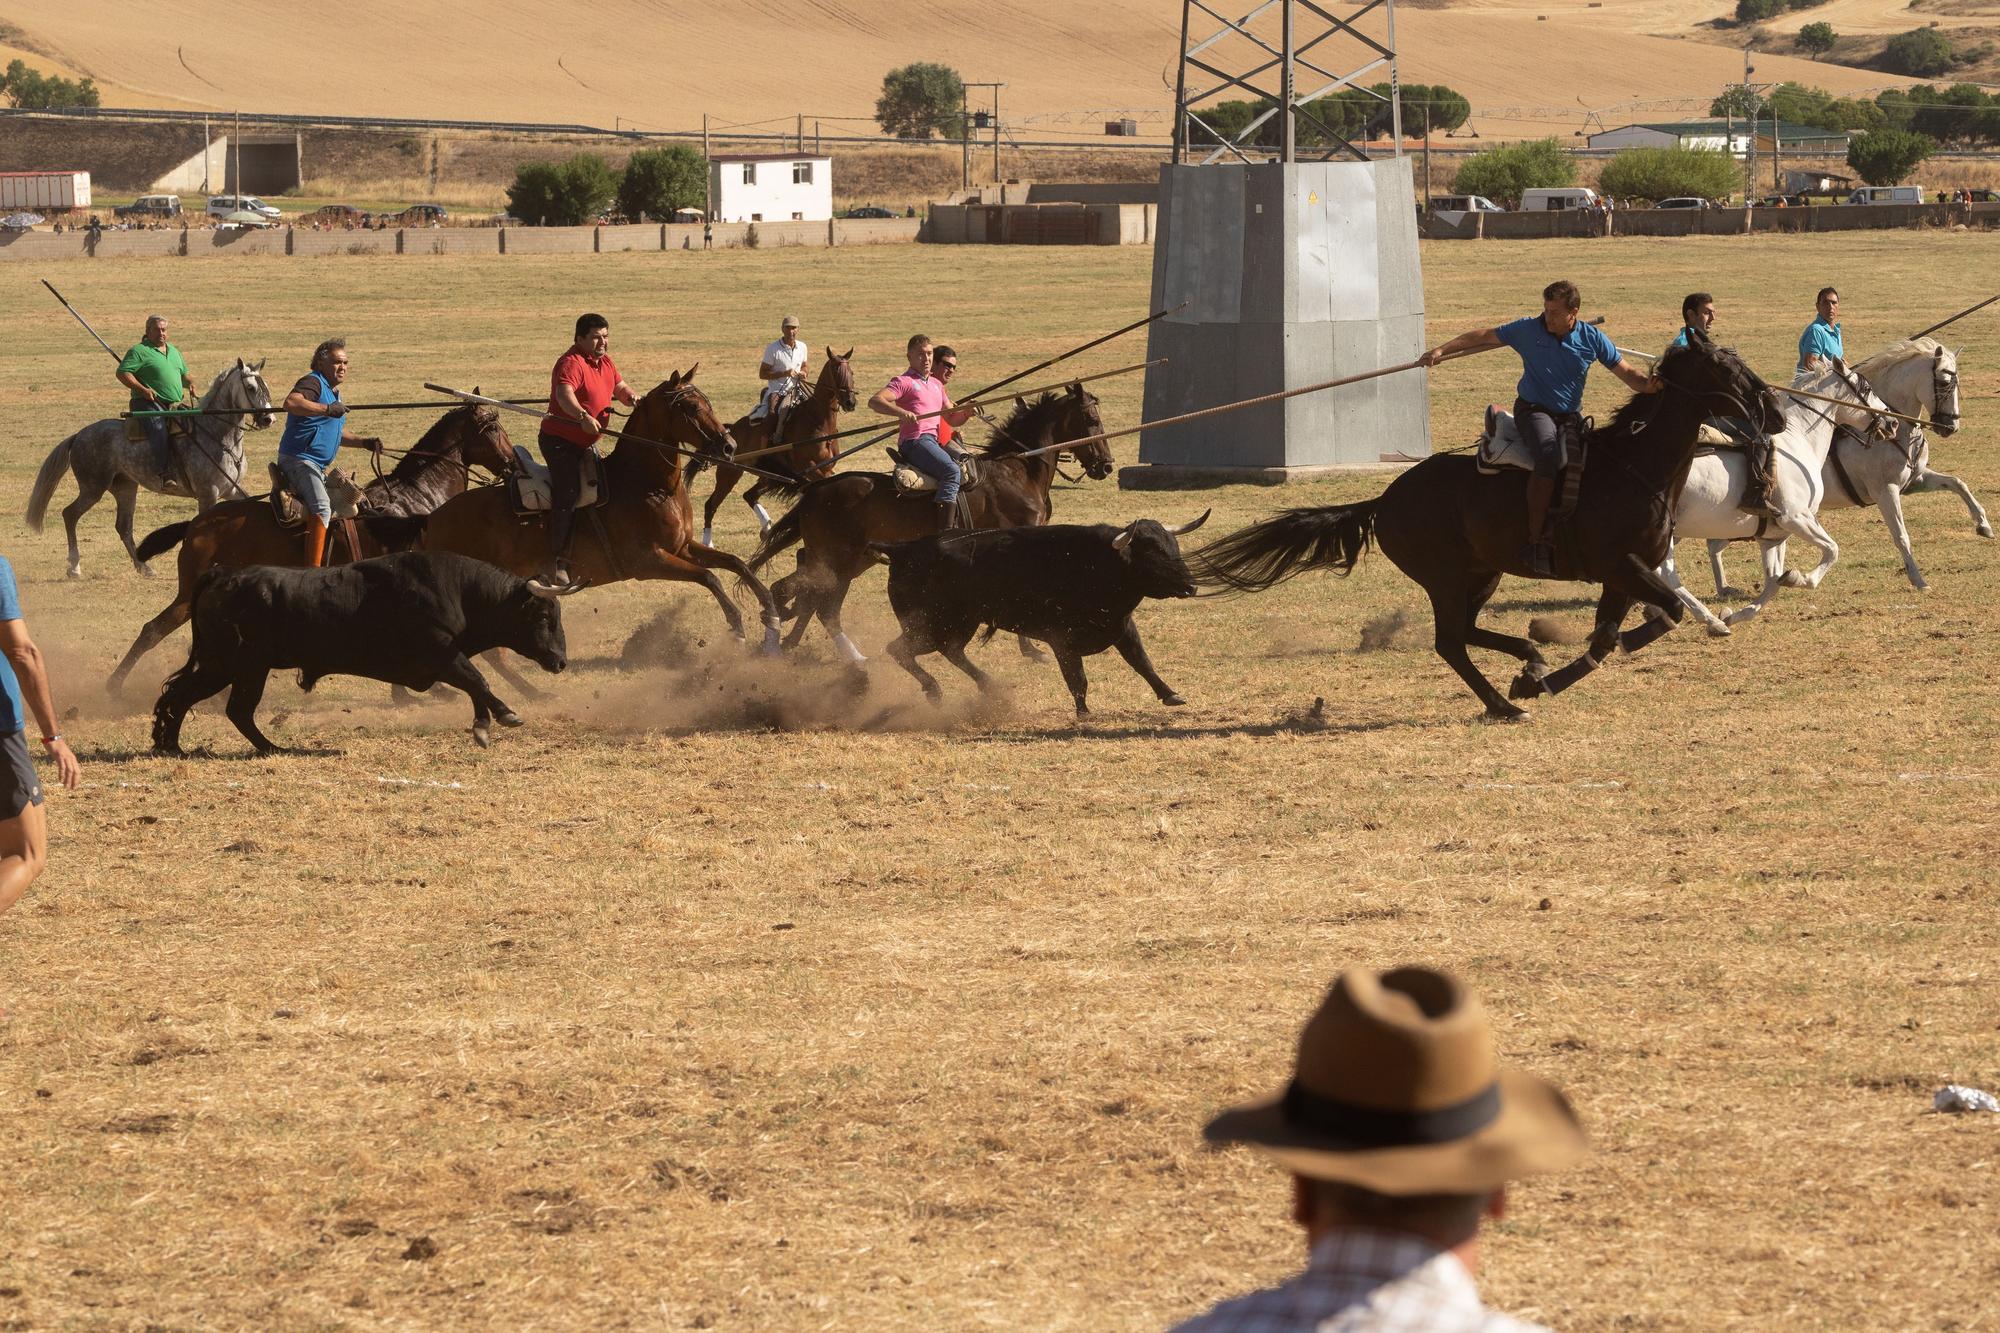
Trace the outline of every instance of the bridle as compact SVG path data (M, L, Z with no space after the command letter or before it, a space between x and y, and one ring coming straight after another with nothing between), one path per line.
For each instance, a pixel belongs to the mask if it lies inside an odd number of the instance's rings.
M706 429L700 426L698 412L689 412L688 405L691 400L712 411L707 399L692 383L684 382L666 389L663 406L666 410L679 412L694 419L698 431L707 436ZM716 451L716 456L726 461L733 452L733 446L725 429L717 432L714 439L704 438L702 444ZM643 401L649 401L662 392L663 387L652 390ZM643 441L664 449L672 449L673 445L647 441Z
M1956 403L1958 396L1958 374L1955 367L1947 368L1945 364L1946 350L1941 344L1933 356L1933 387L1932 422L1947 436L1955 433L1960 417L1959 411L1949 409L1948 404Z

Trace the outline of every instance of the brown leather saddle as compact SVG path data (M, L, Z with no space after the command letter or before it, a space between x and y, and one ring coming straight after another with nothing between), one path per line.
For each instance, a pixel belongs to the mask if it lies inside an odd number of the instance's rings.
M552 506L552 483L548 467L542 460L523 446L514 445L516 468L505 479L506 493L514 513L524 517L548 512ZM576 509L580 511L600 505L608 498L601 458L592 450L585 459Z
M907 463L893 446L886 451L893 465L893 476L896 495L900 497L915 497L933 495L938 490L938 481ZM959 459L961 472L960 493L976 489L982 474L973 457L968 455Z

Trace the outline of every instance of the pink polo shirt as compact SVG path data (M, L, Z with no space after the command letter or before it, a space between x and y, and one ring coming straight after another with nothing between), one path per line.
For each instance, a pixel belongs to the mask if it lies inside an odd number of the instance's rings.
M891 379L886 386L899 406L924 418L914 423L902 422L899 427L899 439L906 441L927 434L936 435L941 417L924 415L942 412L946 399L946 390L942 382L932 376L916 377L906 372Z

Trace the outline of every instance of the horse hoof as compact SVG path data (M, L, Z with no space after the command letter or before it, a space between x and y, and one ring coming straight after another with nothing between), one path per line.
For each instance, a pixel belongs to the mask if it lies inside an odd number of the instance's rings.
M1990 539L1994 536L1994 529L1989 523L1981 523L1975 527L1976 534L1980 537Z
M136 569L139 575L145 578L151 579L157 577L156 572L147 564L137 564Z
M1169 693L1161 697L1161 703L1166 706L1175 707L1184 706L1186 702L1184 698L1177 693Z
M1788 570L1780 577L1780 582L1783 586L1795 588L1811 587L1806 576L1798 571L1794 570Z
M472 738L478 747L483 749L490 747L490 731L485 725L475 725L472 729Z
M1732 585L1725 585L1717 589L1717 597L1724 599L1734 599L1741 600L1749 595Z
M66 578L79 581L82 577L82 572L80 566L72 566L66 572Z
M1704 623L1709 636L1718 638L1731 636L1732 628L1725 622L1718 620L1712 620Z
M760 650L762 656L774 658L783 656L783 650L778 630L773 626L766 626Z
M510 728L517 728L525 724L523 720L516 712L508 711L496 715L495 719L500 725Z
M1547 691L1541 678L1530 674L1524 670L1515 677L1510 685L1508 697L1513 700L1524 700L1537 698ZM1510 715L1502 713L1498 715L1504 718ZM1523 711L1515 709L1516 714Z
M1481 720L1494 724L1518 724L1530 722L1533 716L1524 709L1510 707L1505 710L1490 709L1483 715Z

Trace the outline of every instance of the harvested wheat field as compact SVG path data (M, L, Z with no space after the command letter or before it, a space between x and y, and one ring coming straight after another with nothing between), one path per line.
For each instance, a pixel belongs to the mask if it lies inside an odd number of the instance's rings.
M1013 139L1102 143L1104 119L1134 117L1149 138L1170 138L1180 8L1163 0L1114 0L1088 8L1039 0L997 5L974 0L938 0L914 33L904 10L874 1L813 9L781 22L769 7L687 0L602 0L584 27L551 23L546 7L527 0L486 0L470 22L465 7L391 0L352 0L314 50L312 78L298 78L270 55L295 39L296 17L284 9L195 0L168 32L131 22L122 0L31 6L0 0L0 36L29 51L30 63L88 73L103 87L106 105L561 123L676 131L699 130L704 112L719 126L768 133L812 132L871 135L884 73L911 60L942 61L969 79L1003 81L1002 120ZM1511 0L1503 4L1407 5L1396 17L1402 80L1450 84L1472 100L1474 124L1485 138L1568 136L1596 109L1618 124L1699 114L1713 95L1744 77L1738 38L1700 26L1734 11L1728 0ZM1785 54L1758 53L1759 79L1800 81L1846 95L1912 81ZM1207 58L1247 71L1269 53L1234 36L1210 49ZM1327 70L1344 73L1373 57L1356 43L1318 47ZM1360 19L1359 28L1379 42L1388 37L1383 10ZM1252 25L1276 50L1279 18L1272 10Z
M299 755L257 761L211 703L189 721L187 762L148 756L149 688L185 654L184 631L143 664L124 701L98 684L169 587L130 572L103 507L86 518L85 579L64 581L61 530L26 534L19 509L34 466L62 433L117 402L105 359L25 275L12 276L0 363L0 527L86 772L82 791L50 797L51 869L0 925L0 1326L12 1328L1151 1328L1292 1270L1301 1258L1280 1173L1243 1152L1204 1151L1199 1129L1216 1109L1282 1082L1298 1027L1338 968L1418 960L1459 971L1485 996L1506 1058L1563 1084L1596 1140L1587 1166L1521 1187L1487 1249L1483 1285L1498 1307L1567 1328L1991 1327L2000 1118L1931 1114L1937 1085L2000 1086L2000 935L1992 914L1995 554L1950 495L1907 503L1931 593L1910 590L1873 511L1829 516L1844 556L1824 589L1792 592L1728 641L1685 628L1537 709L1532 726L1495 728L1432 653L1421 595L1382 558L1247 599L1148 604L1139 617L1155 662L1191 704L1166 710L1113 656L1091 660L1095 714L1079 726L1054 668L1023 663L1005 638L980 651L1006 691L983 703L951 672L940 712L879 652L891 629L878 574L849 598L848 626L875 659L852 695L819 630L786 662L748 659L698 587L594 588L565 606L572 665L487 752L471 747L462 698L397 709L369 682L272 683L264 723ZM58 281L120 346L161 308L200 374L236 352L265 356L283 384L323 335L350 338L353 401L409 398L425 378L531 393L587 307L613 320L613 355L640 386L692 363L725 414L749 406L757 350L791 310L814 347L854 345L864 391L886 377L912 324L957 345L975 386L1143 312L1146 251L912 247L671 255L71 264ZM1819 284L1840 282L1851 348L1873 349L1970 301L1962 274L2000 271L2000 237L1872 232L1845 236L1430 245L1423 253L1436 335L1533 309L1541 283L1567 273L1623 343L1658 348L1688 287L1717 293L1721 334L1781 380ZM1385 476L1172 496L1058 483L1057 520L1185 519L1213 504L1212 535L1285 505L1364 498ZM1991 498L2000 487L2000 324L1989 311L1958 326L1967 427L1933 456ZM1497 355L1437 373L1438 442L1470 438L1479 404L1511 396L1511 366ZM1507 581L1490 621L1586 623L1582 588ZM1135 421L1137 382L1104 383L1106 424ZM717 540L748 550L748 512L730 500ZM146 496L141 532L188 511ZM1081 360L1083 370L1140 359L1123 343ZM405 444L420 426L406 415L376 427Z

